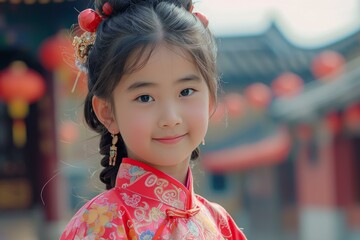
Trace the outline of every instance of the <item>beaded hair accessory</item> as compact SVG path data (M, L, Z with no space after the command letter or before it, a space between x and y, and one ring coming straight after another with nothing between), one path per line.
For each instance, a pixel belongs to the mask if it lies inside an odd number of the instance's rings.
M82 72L87 73L88 71L86 65L87 60L89 53L91 49L94 44L96 37L96 31L99 25L106 17L111 15L112 11L112 8L109 2L106 2L102 8L103 16L98 13L92 9L86 9L81 12L78 16L78 21L80 28L84 31L79 37L75 36L72 43L75 51L75 64L79 71L76 78L74 85L71 92L74 92L79 78Z

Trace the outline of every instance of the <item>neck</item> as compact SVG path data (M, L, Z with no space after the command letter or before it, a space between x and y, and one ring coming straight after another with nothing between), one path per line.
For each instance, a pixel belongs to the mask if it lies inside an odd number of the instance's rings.
M176 165L166 166L151 164L152 163L141 161L148 165L161 171L168 175L177 180L184 185L186 185L187 176L188 172L189 163L190 159L187 159L182 162Z
M186 186L187 175L188 173L188 168L189 164L183 164L182 166L170 167L172 168L164 167L155 167L159 170L163 172L177 180L181 183Z

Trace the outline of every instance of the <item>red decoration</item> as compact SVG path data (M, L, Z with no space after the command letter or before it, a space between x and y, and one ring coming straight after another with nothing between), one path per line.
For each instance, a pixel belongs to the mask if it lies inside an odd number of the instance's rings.
M350 106L345 110L344 115L344 122L347 127L351 130L359 130L360 128L360 103L357 103Z
M293 73L289 72L285 72L276 78L272 83L272 87L274 94L278 97L291 97L296 95L300 93L303 89L303 80L297 75Z
M45 82L40 74L26 67L25 63L18 61L16 61L7 69L0 73L0 99L8 103L8 109L10 116L14 119L13 126L13 139L14 145L20 148L26 144L26 128L24 119L28 112L28 104L36 101L44 95L45 91Z
M242 96L240 94L236 93L228 93L224 98L224 103L225 103L228 114L232 117L236 117L240 115L244 112L245 108L244 100Z
M73 65L74 60L73 54L74 56L74 50L70 39L65 33L61 32L56 35L48 38L41 44L39 51L39 55L40 61L45 68L50 71L53 71L65 65L67 60ZM71 59L66 58L72 58Z
M108 2L104 3L104 4L102 8L103 13L107 16L110 16L112 13L113 9L110 3Z
M9 68L0 73L0 99L4 100L5 102L9 102L15 100L21 100L27 103L31 103L37 100L43 96L45 92L45 82L42 76L38 73L31 69L27 68L25 64L21 62L14 62Z
M95 32L97 29L102 20L102 18L97 12L92 9L84 9L78 16L78 22L81 29L87 32Z
M209 22L206 16L203 14L199 12L196 12L192 14L197 17L203 24L206 28L207 27Z
M262 108L262 109L267 107L271 101L272 96L271 89L266 85L262 83L255 83L250 85L245 89L244 94L246 99L251 106L257 108Z
M321 79L326 77L332 75L332 77L335 77L343 72L345 63L346 61L342 55L334 51L327 50L319 54L313 59L311 68L313 73L316 78Z

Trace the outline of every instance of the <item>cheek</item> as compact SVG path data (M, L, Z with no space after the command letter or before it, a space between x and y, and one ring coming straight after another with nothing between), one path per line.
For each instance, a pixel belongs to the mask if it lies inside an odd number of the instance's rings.
M135 113L131 111L127 111L126 115L123 115L118 117L119 121L118 120L119 129L123 132L128 132L137 133L141 132L144 127L146 127L145 120L146 122L146 118L144 118L141 114Z
M123 115L118 114L118 122L120 133L121 133L126 144L130 144L137 143L143 139L147 139L151 133L151 124L153 120L150 115L147 114L143 111L133 111L127 106L128 111L125 111Z
M198 101L188 108L188 117L191 121L193 127L199 129L197 130L202 130L202 132L206 132L207 130L209 118L209 102L205 100L201 101Z

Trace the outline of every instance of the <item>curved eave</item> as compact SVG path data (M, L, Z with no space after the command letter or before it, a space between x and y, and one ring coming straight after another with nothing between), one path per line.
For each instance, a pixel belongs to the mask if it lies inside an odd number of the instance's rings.
M270 109L271 116L278 121L289 122L309 122L329 111L340 110L349 104L356 102L360 100L360 68L358 67L360 63L360 57L347 64L344 72L334 79L324 79L312 82L306 85L303 92L297 96L287 99L276 99L273 103Z
M279 163L285 160L289 153L292 145L291 138L286 128L279 128L276 133L262 140L255 143L243 145L236 147L207 153L202 156L202 163L206 169L212 172L227 172L237 170L243 170L259 166L268 165Z

